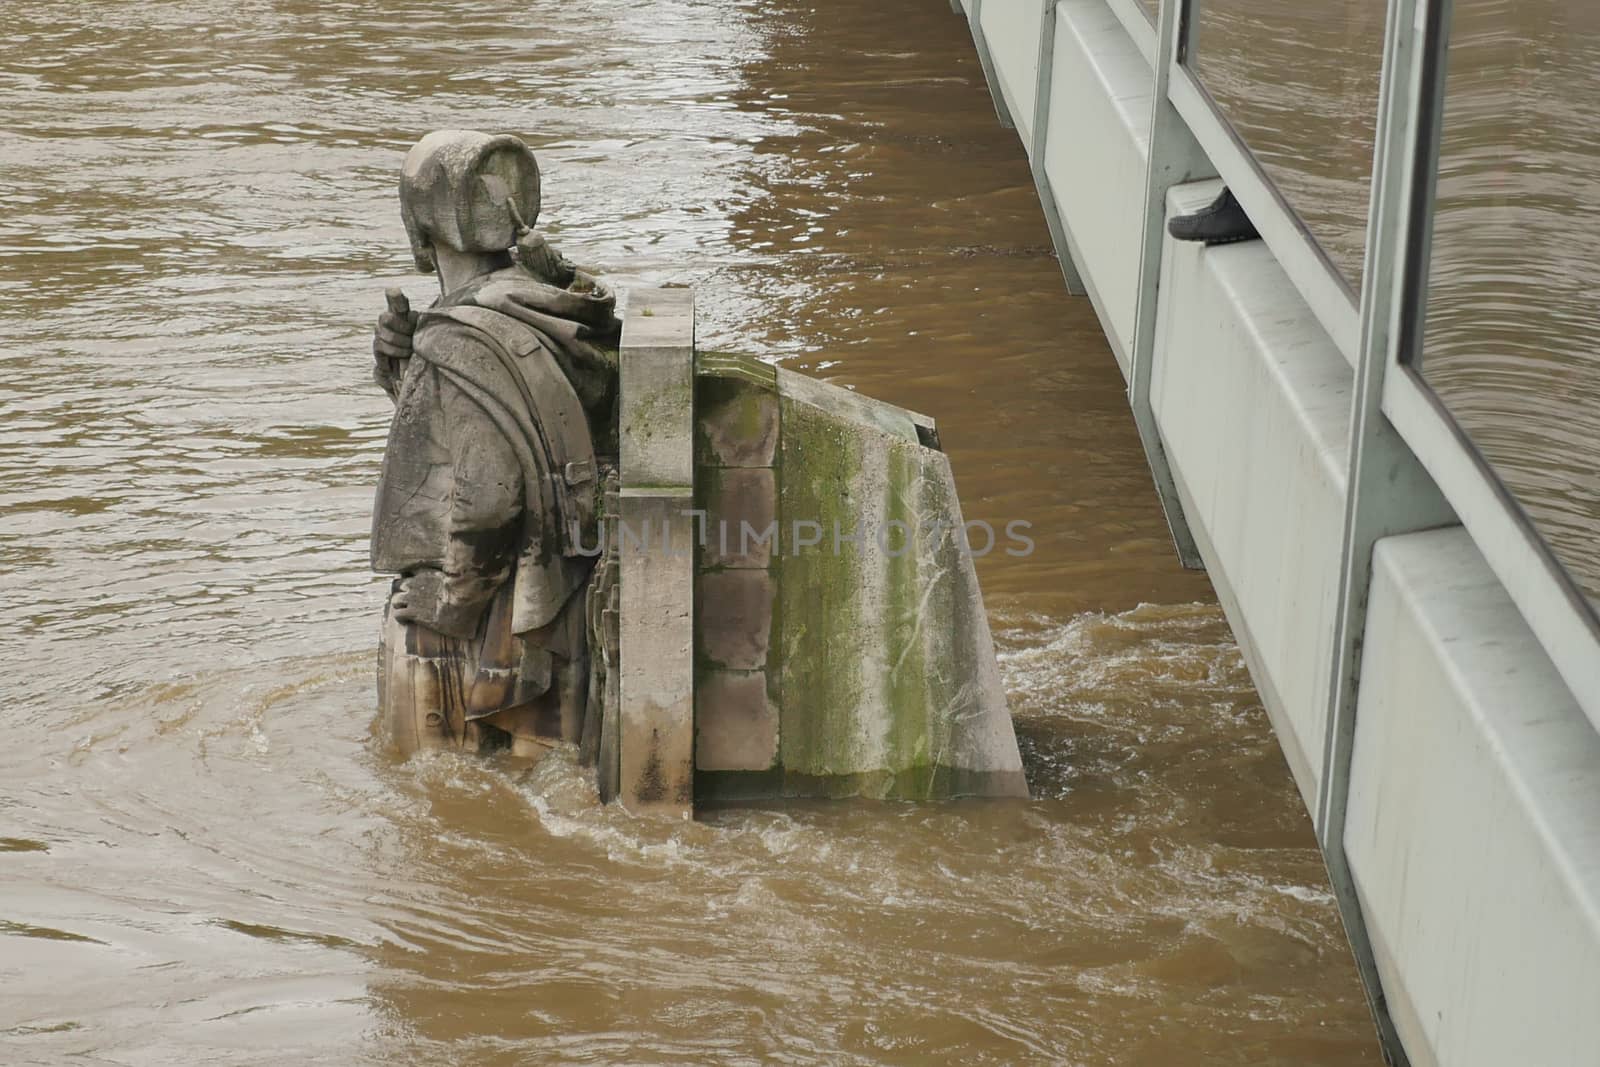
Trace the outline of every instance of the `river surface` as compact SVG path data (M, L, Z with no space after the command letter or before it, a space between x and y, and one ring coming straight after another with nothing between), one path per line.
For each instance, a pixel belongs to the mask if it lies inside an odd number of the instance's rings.
M1377 1064L1372 1030L1306 815L1208 583L1176 566L1113 362L1088 301L1066 297L1016 136L997 126L965 27L942 0L592 0L588 3L0 1L0 367L0 694L0 1062L15 1064L1047 1063L1086 1066ZM600 808L568 753L527 772L462 757L398 762L372 739L374 651L383 586L366 568L368 514L390 407L369 379L369 326L390 283L424 301L432 281L412 274L394 197L400 156L422 131L451 125L520 133L545 165L545 226L565 251L623 285L683 280L698 285L703 345L748 350L938 416L970 518L1031 521L1037 553L980 564L1035 799L1025 803L795 805L666 827Z

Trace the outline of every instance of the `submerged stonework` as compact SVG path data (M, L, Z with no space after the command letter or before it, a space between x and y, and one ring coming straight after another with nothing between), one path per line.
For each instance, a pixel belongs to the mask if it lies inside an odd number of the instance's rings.
M1026 796L1026 785L972 560L962 541L962 519L950 468L930 419L747 357L705 354L696 366L696 503L704 513L705 535L697 550L696 703L696 791L701 798L830 797L853 795L922 799L960 795Z
M574 742L602 797L638 811L687 817L700 801L858 796L930 799L961 795L1026 796L1025 782L950 469L930 419L746 357L696 353L691 289L635 289L619 321L611 292L557 253L532 227L540 207L538 165L520 140L445 130L425 137L407 158L401 185L403 213L418 268L440 274L441 299L419 314L394 290L374 337L375 377L396 404L373 518L373 569L396 576L384 621L378 678L382 723L402 754L435 749L496 750L536 759L557 744Z

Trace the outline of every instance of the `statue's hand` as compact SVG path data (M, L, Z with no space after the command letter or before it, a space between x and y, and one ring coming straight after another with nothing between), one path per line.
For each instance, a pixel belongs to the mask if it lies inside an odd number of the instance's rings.
M451 596L447 576L439 570L423 569L402 578L390 599L390 607L393 617L403 623L415 624L448 636L466 638L475 635L483 608L482 602L458 603L458 598Z
M417 313L411 309L403 292L396 287L386 290L387 310L380 315L375 326L373 346L374 360L374 379L393 396L399 379L404 373L405 362L412 354L413 336L418 320Z
M559 288L565 288L572 284L576 274L575 266L553 246L542 234L529 230L519 236L516 247L518 259L525 270L536 278Z

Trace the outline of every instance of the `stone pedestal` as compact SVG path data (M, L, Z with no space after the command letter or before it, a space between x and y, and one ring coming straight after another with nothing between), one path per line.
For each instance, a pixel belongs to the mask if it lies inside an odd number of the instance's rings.
M765 800L784 797L944 798L961 795L1027 796L1026 785L951 472L931 419L747 357L693 353L693 296L684 289L633 293L625 320L621 358L621 493L620 497L621 625L620 799L631 810L688 815L697 800Z
M706 354L696 360L696 497L708 520L697 562L697 795L705 799L842 796L931 799L962 795L1027 796L1025 781L951 472L931 419L747 357Z
M620 491L616 535L620 560L620 670L619 799L628 810L685 817L692 813L694 732L693 623L694 588L693 439L694 306L692 289L650 289L630 292L620 351Z

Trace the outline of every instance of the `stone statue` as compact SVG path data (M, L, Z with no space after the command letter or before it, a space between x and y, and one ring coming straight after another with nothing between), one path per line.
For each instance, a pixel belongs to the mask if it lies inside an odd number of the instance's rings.
M655 816L691 817L696 803L858 795L925 800L961 795L1026 797L1027 787L949 462L932 419L752 358L696 350L694 290L678 286L633 289L620 318L610 291L562 257L533 227L540 209L539 172L532 152L515 137L444 130L427 135L406 156L400 186L402 213L419 270L439 275L441 297L419 314L393 289L374 336L375 377L396 404L373 515L372 568L395 577L384 619L379 674L381 717L399 751L500 749L536 758L560 742L574 742L602 800Z
M378 675L384 721L402 755L426 749L506 750L535 757L557 742L582 739L590 672L588 650L594 611L585 598L599 540L595 527L607 470L616 466L617 323L613 293L562 257L533 227L540 210L540 174L533 152L516 137L448 129L427 134L406 156L400 184L402 214L418 270L439 275L441 297L419 314L393 289L374 337L375 378L395 404L373 516L371 560L375 572L395 575L384 620Z

